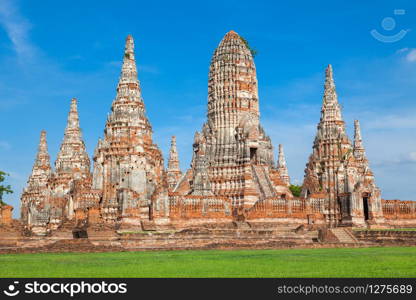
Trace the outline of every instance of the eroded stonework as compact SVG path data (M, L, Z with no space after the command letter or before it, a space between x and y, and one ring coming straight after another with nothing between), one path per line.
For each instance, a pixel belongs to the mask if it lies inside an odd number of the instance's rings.
M38 150L32 172L28 180L27 185L22 194L21 199L21 219L23 223L31 227L32 231L37 231L44 232L49 222L50 212L50 189L48 183L52 172L50 164L50 158L48 151L46 137L46 131L42 130Z
M173 192L185 196L190 194L223 197L229 199L235 215L239 209L249 210L256 202L268 199L289 198L293 197L275 165L271 141L260 124L259 103L256 71L252 54L238 34L232 30L225 36L214 53L210 66L208 84L208 108L207 119L201 131L195 134L194 143L194 151L190 170Z
M176 141L176 137L172 136L171 142L171 146L169 154L168 164L167 171L167 179L169 190L170 191L171 191L175 188L179 181L182 176L182 173L180 169L178 151L177 152Z
M117 88L117 95L112 105L111 112L108 116L104 132L104 138L99 140L94 153L93 189L102 191L102 218L106 221L114 222L123 218L123 222L139 225L141 219L149 220L156 216L163 218L168 216L168 195L166 178L162 153L156 144L152 140L152 128L146 116L144 103L141 94L140 84L138 79L134 53L134 44L132 36L127 36L121 74Z
M74 192L74 180L80 181L89 180L91 176L90 169L90 162L82 136L79 124L79 119L77 105L77 101L75 98L71 100L70 110L68 116L67 125L62 143L55 164L55 169L49 181L51 191L50 200L52 209L51 210L50 223L55 225L56 228L65 219L71 220L74 216L74 200L71 193Z
M330 64L326 70L326 76L321 117L313 146L313 151L306 166L303 187L303 197L309 199L312 206L317 207L323 213L328 224L335 226L340 223L351 225L363 225L367 222L383 223L383 214L381 204L380 190L375 184L374 177L369 167L362 141L359 122L355 120L355 135L353 145L345 132L345 123L342 118L341 107L338 101L333 75L332 67Z
M152 138L152 128L146 114L136 67L133 37L127 36L121 73L117 88L117 92L105 125L104 137L99 140L93 156L94 166L91 174L90 162L81 133L76 99L72 99L63 141L52 172L46 141L46 132L42 131L37 156L30 176L21 198L21 220L25 229L36 235L68 235L68 230L74 229L74 235L92 238L109 239L113 237L115 230L146 230L198 228L266 228L307 225L311 228L318 226L416 226L416 205L413 201L382 200L368 162L362 140L359 121L355 121L355 133L353 143L347 136L334 84L332 66L327 67L321 116L311 155L306 167L301 197L294 197L289 188L290 179L283 148L279 144L278 159L275 163L272 142L260 124L258 85L253 57L246 44L235 31L226 34L213 54L209 71L207 119L201 131L194 134L193 153L190 168L182 175L175 138L173 136L166 170L162 154ZM2 206L0 217L0 224L10 223L11 208Z

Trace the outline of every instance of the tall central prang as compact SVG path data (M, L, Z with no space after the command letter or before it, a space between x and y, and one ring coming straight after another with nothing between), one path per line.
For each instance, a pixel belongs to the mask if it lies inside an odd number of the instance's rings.
M252 54L243 39L235 31L231 31L226 34L213 54L209 71L208 88L208 105L207 120L203 126L202 131L195 134L193 158L188 176L178 184L174 191L192 194L224 196L232 200L233 208L241 207L250 208L258 201L278 197L293 197L286 184L282 180L274 162L273 147L270 139L266 134L259 121L259 103L256 70ZM185 189L187 178L189 182L189 188Z

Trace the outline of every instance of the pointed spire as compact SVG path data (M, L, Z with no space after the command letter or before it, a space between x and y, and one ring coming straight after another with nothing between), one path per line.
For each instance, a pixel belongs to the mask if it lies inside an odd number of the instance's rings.
M43 130L41 132L40 139L37 156L35 161L35 165L39 167L48 168L50 168L50 157L48 153L47 141L46 136L46 132L47 131Z
M171 146L169 155L168 166L168 171L180 171L179 164L179 159L176 144L176 137L174 136L172 136L171 141Z
M354 123L354 146L353 150L354 152L354 156L358 159L366 159L365 150L362 141L361 133L360 124L358 120L355 120Z
M48 185L51 175L50 157L48 151L46 136L46 131L42 130L41 132L38 150L32 170L27 182L27 184L23 191L21 198L21 219L25 224L29 223L32 224L49 217L49 203L48 203L50 191Z
M134 47L134 41L132 36L128 35L126 39L124 54L122 68L119 83L117 90L119 93L123 91L122 87L125 87L126 90L131 87L139 87L139 83L137 73L137 69L135 60ZM125 96L122 92L121 96Z
M323 102L321 114L321 121L342 121L341 107L338 101L335 84L333 77L333 70L331 65L329 64L325 72L326 76L325 80Z
M77 106L77 100L76 98L72 98L71 100L70 111L68 115L67 130L70 129L79 129L79 120Z
M176 144L176 137L172 136L171 142L171 146L170 150L168 163L167 174L168 185L170 190L173 190L178 182L182 174L179 164L179 159Z
M31 174L28 181L28 188L35 187L46 186L48 180L51 173L50 158L48 151L46 135L46 131L42 130L41 132L38 150L32 170Z
M354 123L354 147L357 148L362 148L362 141L360 125L359 120L355 120Z
M79 119L77 107L77 98L71 99L70 110L68 114L67 124L61 146L55 162L55 169L58 174L62 172L71 173L77 178L80 172L85 175L89 174L90 166L90 161L85 146L79 124Z
M323 100L324 104L324 105L333 104L338 102L335 84L333 77L333 70L331 64L329 64L325 72L324 96Z
M335 101L337 100L336 96L335 85L333 77L333 71L332 66L333 65L329 64L326 69L325 72L325 89L324 100L326 103L330 103Z
M283 145L281 144L279 144L279 152L277 165L278 171L279 169L280 176L285 184L290 185L290 178L289 176L284 153Z

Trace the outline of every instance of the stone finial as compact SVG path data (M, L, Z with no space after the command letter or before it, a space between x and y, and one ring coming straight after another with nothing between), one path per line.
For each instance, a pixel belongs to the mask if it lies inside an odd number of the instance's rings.
M285 159L283 145L281 144L279 144L279 150L278 163L278 167L286 167L286 161Z
M125 101L126 99L134 101L142 102L140 84L138 79L136 63L135 61L134 44L133 37L129 34L126 39L125 47L122 66L121 73L119 81L117 88L117 95L115 100L116 102Z
M278 171L279 169L280 176L285 184L290 185L290 178L289 176L285 158L283 146L282 144L279 144L279 151L277 165Z
M362 147L362 140L361 133L360 124L359 120L354 120L354 147Z
M333 77L333 70L331 65L328 65L325 72L325 78L324 91L322 108L321 113L321 121L342 121L341 107L338 101L335 84Z
M125 57L130 59L134 60L134 41L132 35L128 35L126 39L125 48Z
M354 143L353 148L354 156L358 159L363 160L361 159L366 159L365 154L365 150L362 141L361 131L360 126L360 122L357 120L355 120L354 123Z
M79 120L77 106L77 100L76 98L72 98L71 100L70 109L68 116L67 123L67 132L68 130L69 129L79 129Z
M40 139L37 156L35 162L35 166L49 168L50 170L50 157L48 153L47 141L46 136L46 132L47 131L43 130L41 132Z
M176 185L178 182L182 174L179 164L179 159L176 144L176 137L172 136L171 142L171 146L169 154L168 166L167 171L167 177L168 185L170 190L173 190Z
M330 65L329 63L326 69L326 76L328 79L333 81L333 71L331 63Z
M176 143L176 137L174 136L172 136L171 141L171 146L169 154L168 167L168 172L169 170L173 171L180 170L179 165L179 160Z
M324 100L323 98L324 105L333 104L338 102L336 91L335 84L333 77L333 70L331 65L329 64L325 72L326 75L324 87Z

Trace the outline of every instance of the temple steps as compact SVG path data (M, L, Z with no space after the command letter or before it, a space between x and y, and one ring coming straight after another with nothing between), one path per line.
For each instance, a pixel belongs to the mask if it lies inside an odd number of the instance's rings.
M268 178L268 175L264 166L256 165L252 165L253 175L259 191L262 195L264 200L266 198L275 196L275 193L270 182Z
M337 238L339 242L347 244L356 244L360 242L354 237L352 233L350 233L348 229L344 228L332 228L331 231L336 237Z

